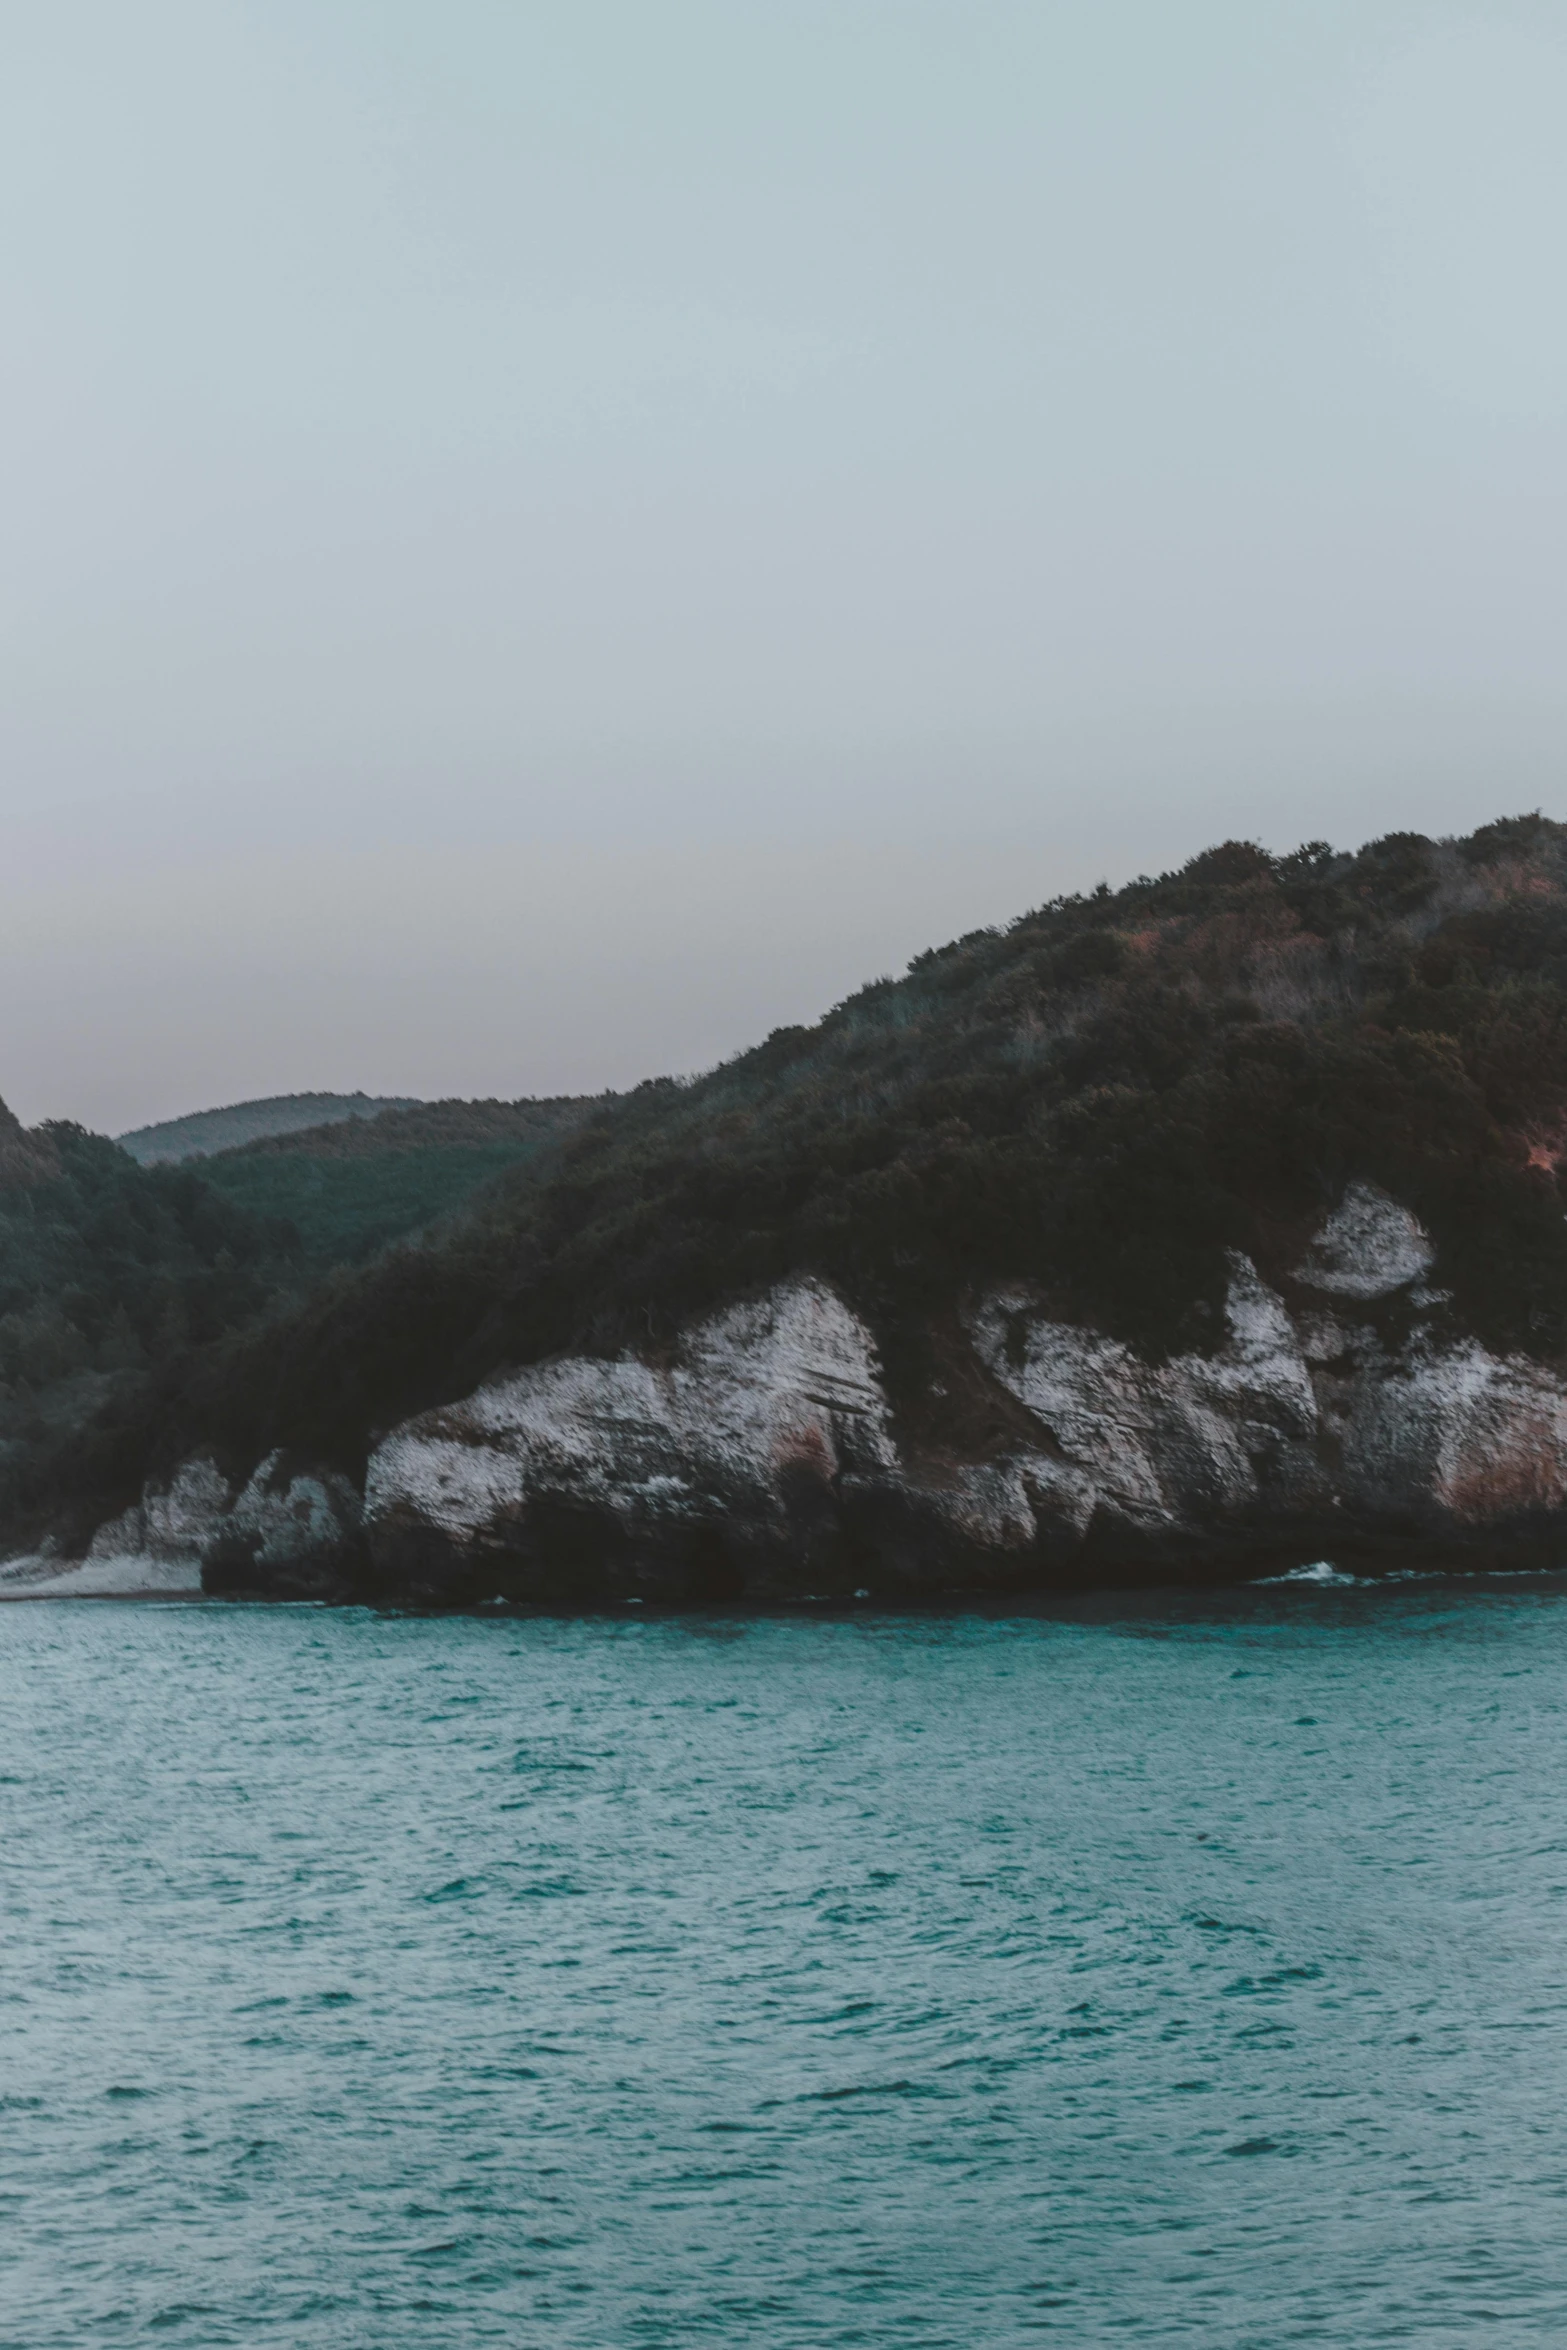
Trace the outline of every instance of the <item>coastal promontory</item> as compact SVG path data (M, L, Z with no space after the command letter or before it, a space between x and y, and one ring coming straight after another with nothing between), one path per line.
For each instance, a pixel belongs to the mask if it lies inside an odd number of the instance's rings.
M436 1148L422 1109L354 1119L351 1146L293 1135L181 1169L136 1168L78 1129L6 1130L8 1587L138 1559L217 1593L568 1606L911 1599L1277 1573L1323 1558L1362 1569L1547 1563L1567 1534L1567 828L1530 815L1451 841L1398 833L1350 855L1316 843L1285 857L1233 841L1166 875L1049 904L939 950L703 1076L565 1104L441 1106L440 1157L390 1183L392 1155ZM335 1254L325 1225L307 1249L280 1189L314 1149L378 1198L423 1201L390 1236L362 1221ZM89 1179L145 1241L134 1264L94 1260L91 1221L60 1189Z

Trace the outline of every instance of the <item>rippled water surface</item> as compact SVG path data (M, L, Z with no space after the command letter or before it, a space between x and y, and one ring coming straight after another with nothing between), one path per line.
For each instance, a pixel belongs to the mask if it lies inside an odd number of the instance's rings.
M0 1610L0 2341L21 2350L142 2341L410 2350L468 2344L1005 2350L1011 2344L1514 2344L1567 2339L1567 1583L1252 1592L1034 1618L642 1621L413 1620L296 1609L41 1603Z

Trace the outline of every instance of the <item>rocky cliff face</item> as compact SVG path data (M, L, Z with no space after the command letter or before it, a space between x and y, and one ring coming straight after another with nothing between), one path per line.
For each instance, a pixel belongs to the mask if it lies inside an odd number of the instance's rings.
M1276 1287L1243 1256L1233 1258L1223 1344L1154 1364L1107 1336L1052 1318L1024 1288L983 1295L963 1315L964 1379L996 1404L985 1442L913 1442L898 1428L869 1332L838 1295L805 1278L693 1326L673 1360L560 1358L519 1371L392 1431L373 1453L362 1502L342 1477L274 1454L237 1494L202 1461L99 1535L86 1564L136 1553L184 1565L210 1589L334 1597L356 1590L439 1604L508 1598L562 1605L1009 1591L1069 1582L1257 1573L1322 1558L1359 1563L1546 1563L1567 1548L1567 1380L1521 1356L1498 1357L1451 1327L1429 1240L1407 1209L1360 1184Z
M168 1595L205 1590L286 1598L347 1598L363 1583L362 1504L351 1484L335 1471L308 1466L275 1451L238 1491L207 1457L187 1461L167 1484L149 1486L138 1505L100 1527L81 1560L64 1559L51 1544L33 1555L0 1562L0 1597Z

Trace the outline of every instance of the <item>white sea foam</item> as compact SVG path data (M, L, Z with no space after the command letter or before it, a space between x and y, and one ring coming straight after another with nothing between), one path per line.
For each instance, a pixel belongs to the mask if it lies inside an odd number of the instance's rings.
M1321 1561L1301 1566L1280 1575L1256 1579L1260 1585L1307 1585L1321 1588L1332 1587L1343 1588L1355 1586L1367 1580L1338 1570L1329 1561Z
M1341 1571L1323 1560L1276 1576L1255 1579L1253 1587L1289 1585L1322 1588L1369 1588L1409 1583L1510 1580L1526 1577L1559 1575L1564 1571L1560 1566L1491 1568L1444 1565L1428 1568L1391 1568L1373 1576L1357 1576Z

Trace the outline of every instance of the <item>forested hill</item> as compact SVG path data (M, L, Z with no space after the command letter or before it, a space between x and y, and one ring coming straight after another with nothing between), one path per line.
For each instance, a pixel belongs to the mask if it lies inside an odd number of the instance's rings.
M285 1284L298 1246L290 1229L237 1208L183 1168L140 1168L112 1142L63 1121L26 1132L0 1103L0 1435L12 1438L40 1415L57 1420L81 1403L83 1374L137 1374L156 1361L169 1364L253 1317Z
M1283 857L1231 842L1164 876L1061 900L917 958L903 978L874 981L810 1027L788 1028L693 1083L662 1079L593 1105L554 1151L502 1177L470 1214L421 1246L394 1250L230 1346L194 1359L183 1392L142 1440L152 1458L211 1441L238 1463L285 1439L355 1465L373 1431L494 1371L560 1349L666 1348L690 1314L807 1268L835 1283L871 1321L893 1386L912 1410L930 1386L943 1318L975 1283L1021 1279L1070 1313L1155 1350L1217 1341L1227 1249L1279 1267L1355 1175L1381 1182L1420 1212L1437 1237L1455 1314L1492 1340L1554 1355L1567 1343L1567 1230L1557 1172L1567 1141L1567 828L1533 815L1492 824L1462 842L1397 833L1350 855L1316 843Z
M387 1243L439 1223L505 1167L537 1153L576 1111L575 1104L481 1103L400 1106L373 1118L360 1115L191 1164L139 1164L117 1144L64 1121L27 1131L0 1102L0 1544L26 1538L55 1506L91 1516L95 1495L94 1424L142 1425L214 1350L266 1314L293 1309L335 1265L360 1261Z
M386 1107L373 1117L338 1120L260 1138L224 1152L225 1164L301 1153L319 1159L364 1158L388 1151L406 1152L445 1147L479 1149L506 1143L530 1144L579 1120L595 1107L595 1096L526 1098L515 1101L459 1098Z
M121 1378L69 1449L70 1492L109 1502L203 1444L239 1472L280 1442L357 1469L374 1432L509 1365L558 1349L667 1351L690 1315L808 1269L836 1285L871 1323L899 1409L927 1413L955 1308L981 1283L1020 1281L1059 1311L1157 1352L1218 1342L1228 1249L1280 1272L1353 1177L1379 1182L1416 1210L1436 1238L1451 1317L1492 1343L1559 1358L1567 1347L1567 1222L1558 1171L1567 1155L1567 827L1528 815L1453 841L1394 834L1350 855L1316 843L1279 858L1242 842L1207 851L1178 872L1043 904L1003 929L974 932L693 1081L662 1079L587 1103L525 1105L502 1142L527 1148L455 1217L362 1263L303 1277L216 1337L197 1318L181 1354ZM385 1167L366 1130L291 1150L267 1145L202 1170ZM222 1259L243 1271L276 1224L251 1207ZM238 1215L246 1203L207 1182L206 1198ZM49 1130L10 1149L59 1149ZM53 1489L34 1461L33 1503Z
M133 1130L118 1137L119 1146L142 1165L177 1163L240 1147L262 1137L286 1135L304 1129L316 1129L328 1122L372 1119L385 1110L410 1106L406 1098L316 1093L261 1098L196 1113Z
M203 1161L202 1175L229 1200L264 1219L285 1219L297 1234L304 1264L313 1271L362 1260L402 1237L446 1217L503 1170L526 1162L582 1120L594 1105L588 1099L450 1101L387 1108L375 1117L355 1117L254 1141Z

